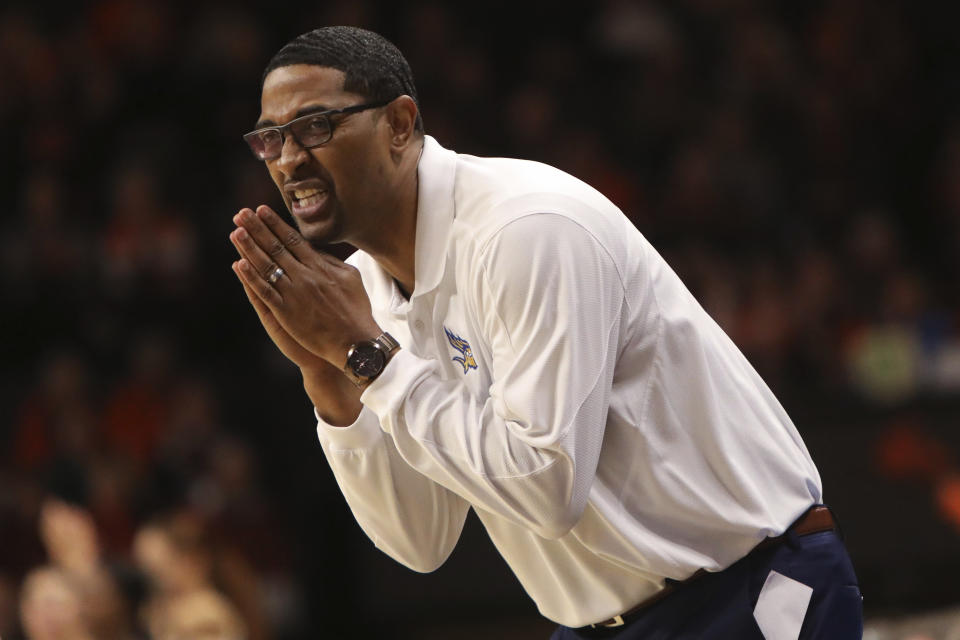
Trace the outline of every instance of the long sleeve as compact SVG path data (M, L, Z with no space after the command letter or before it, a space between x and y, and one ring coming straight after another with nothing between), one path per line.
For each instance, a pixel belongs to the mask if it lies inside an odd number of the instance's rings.
M602 443L612 383L624 297L615 263L596 239L575 221L558 214L530 214L513 220L497 231L481 249L467 296L492 358L493 380L488 396L477 398L458 380L443 380L439 362L401 350L380 377L364 392L363 403L379 416L380 427L391 436L398 455L415 470L458 495L477 508L500 515L546 538L560 538L578 521L586 503Z
M347 427L332 427L318 418L318 436L333 473L357 521L376 546L395 559L413 570L427 572L435 570L446 560L459 538L469 506L463 499L419 473L401 459L389 436L382 432L376 415L365 407L355 423Z

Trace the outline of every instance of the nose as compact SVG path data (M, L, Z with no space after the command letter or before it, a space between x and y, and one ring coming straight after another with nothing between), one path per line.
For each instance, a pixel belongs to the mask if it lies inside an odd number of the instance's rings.
M298 168L307 161L307 151L297 141L294 136L287 132L283 139L281 153L277 161L277 168L288 177L292 177Z

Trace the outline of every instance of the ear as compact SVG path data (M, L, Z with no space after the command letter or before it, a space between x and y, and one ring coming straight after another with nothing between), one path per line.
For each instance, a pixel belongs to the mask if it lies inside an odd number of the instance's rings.
M386 106L386 115L391 137L390 141L392 153L402 152L416 137L415 125L418 113L417 105L411 97L406 95L401 95Z

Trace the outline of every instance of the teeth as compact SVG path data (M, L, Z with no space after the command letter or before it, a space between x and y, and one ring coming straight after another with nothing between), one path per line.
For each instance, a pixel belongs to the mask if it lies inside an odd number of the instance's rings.
M325 192L318 192L313 195L303 198L298 198L296 201L296 205L301 208L310 207L318 204L322 202Z
M316 194L321 192L321 189L311 188L313 189L299 190L294 190L294 196L298 199L302 199Z

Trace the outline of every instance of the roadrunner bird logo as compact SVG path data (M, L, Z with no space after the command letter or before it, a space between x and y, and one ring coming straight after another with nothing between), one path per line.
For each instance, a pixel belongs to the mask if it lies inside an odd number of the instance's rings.
M464 375L471 369L477 369L477 364L473 356L469 342L453 333L445 327L443 327L449 342L456 350L460 352L462 356L453 357L452 360L459 363L463 368Z

